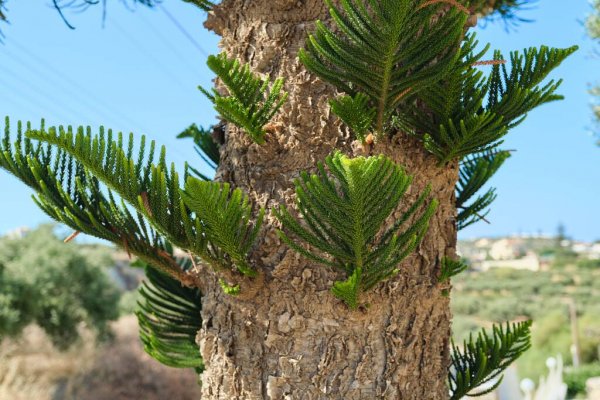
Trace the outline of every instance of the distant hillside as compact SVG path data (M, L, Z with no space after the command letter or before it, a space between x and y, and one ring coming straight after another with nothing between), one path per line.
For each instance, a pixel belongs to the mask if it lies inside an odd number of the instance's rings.
M567 366L572 364L573 356L571 349L573 343L570 316L570 302L576 307L579 344L579 357L581 362L593 376L600 375L600 260L587 259L567 249L553 250L552 259L545 271L534 271L499 268L482 271L468 271L453 279L452 308L454 316L453 325L454 339L459 342L482 327L490 327L493 322L497 322L531 319L535 322L532 329L533 347L518 362L520 378L527 377L537 380L546 371L545 362L547 358L561 353Z

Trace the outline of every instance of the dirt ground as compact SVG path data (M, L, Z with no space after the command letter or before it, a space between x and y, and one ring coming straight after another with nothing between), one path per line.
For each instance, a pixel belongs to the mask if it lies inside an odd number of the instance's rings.
M7 400L184 400L199 400L200 392L196 375L192 369L186 370L170 368L162 365L144 353L138 338L136 317L127 315L114 323L115 340L111 343L97 347L86 332L81 343L64 353L56 351L40 329L33 326L28 328L22 338L18 341L6 340L0 345L0 399Z

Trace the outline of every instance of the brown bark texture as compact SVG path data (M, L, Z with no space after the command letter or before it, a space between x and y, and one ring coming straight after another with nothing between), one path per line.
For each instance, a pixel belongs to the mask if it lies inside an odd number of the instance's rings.
M238 297L224 294L215 276L208 276L203 301L203 326L197 338L206 367L202 377L202 399L345 399L446 399L448 395L446 380L449 363L450 313L448 298L442 295L442 288L437 282L441 257L454 255L456 242L454 188L457 178L457 164L439 168L435 159L415 140L399 133L374 145L371 154L385 153L415 177L402 208L407 209L429 183L440 204L422 244L401 266L399 275L377 286L360 299L369 307L352 311L330 293L332 282L343 278L340 272L312 263L289 249L276 235L277 221L269 212L251 259L262 275L254 280L240 279L242 292ZM255 72L272 77L285 76L289 99L276 117L264 145L253 144L245 133L232 126L227 126L217 178L244 190L256 204L270 209L281 204L294 205L293 179L302 171L313 171L316 165L336 148L350 155L362 155L362 149L352 145L352 139L331 113L327 102L335 93L334 89L306 71L296 56L317 19L327 20L328 13L323 0L225 0L211 12L205 25L222 37L221 48L229 55L249 64Z

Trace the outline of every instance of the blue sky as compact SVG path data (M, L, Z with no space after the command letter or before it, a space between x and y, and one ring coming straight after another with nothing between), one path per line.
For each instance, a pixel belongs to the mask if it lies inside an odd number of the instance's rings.
M169 159L182 164L184 160L200 162L188 142L175 139L176 134L193 122L206 126L214 121L214 113L196 86L210 86L211 76L205 65L206 55L217 52L217 38L202 27L203 13L189 4L173 0L165 1L162 8L150 9L137 6L133 12L116 1L110 1L104 28L99 7L80 14L66 12L76 31L68 29L48 2L29 2L10 0L7 5L10 25L3 24L1 28L6 37L0 48L0 115L36 122L45 117L47 124L100 125L127 132L142 133L167 146ZM577 44L582 48L553 74L566 79L560 91L567 97L565 101L547 105L533 112L525 122L509 134L505 147L517 150L493 180L499 195L488 218L492 224L480 223L461 232L461 237L494 236L518 233L553 233L561 221L571 236L584 240L600 240L600 214L596 207L600 198L600 148L595 147L590 131L593 126L587 91L588 85L600 80L600 58L592 56L594 44L586 37L581 22L591 10L586 0L561 1L555 0L540 0L537 7L522 14L536 22L521 25L514 31L507 33L502 24L489 24L483 29L478 29L480 40L506 52L544 44L561 47ZM0 233L22 226L33 226L48 219L30 200L31 193L15 179L0 170ZM169 15L176 19L180 27L173 23ZM192 37L188 38L179 27Z

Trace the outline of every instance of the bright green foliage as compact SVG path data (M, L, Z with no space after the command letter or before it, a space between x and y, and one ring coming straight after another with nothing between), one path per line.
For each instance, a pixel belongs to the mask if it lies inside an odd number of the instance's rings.
M459 259L460 260L454 260L448 257L444 257L442 260L441 270L439 280L440 284L449 281L452 277L457 275L460 273L465 271L469 266L463 262Z
M224 279L219 279L219 284L221 287L224 293L225 293L232 296L238 295L240 293L241 289L239 285L231 285L227 283Z
M187 181L185 197L187 205L191 210L187 208L181 195L178 175L173 164L169 168L166 163L164 145L161 151L158 164L153 164L154 142L150 145L150 150L146 155L144 137L142 137L137 160L133 158L134 145L132 135L127 145L127 153L123 149L122 137L112 142L110 130L106 139L102 128L99 135L93 137L89 129L85 134L81 127L75 136L71 129L65 130L60 128L47 131L30 131L27 136L52 144L69 153L82 164L84 168L103 182L129 203L165 236L169 242L179 247L192 250L206 262L215 267L228 267L230 259L239 270L251 276L256 273L248 267L245 260L246 254L252 245L258 230L251 235L243 236L235 230L240 228L240 224L248 224L249 209L247 196L243 196L240 190L235 190L230 203L219 203L227 198L228 186L226 191L217 195L219 185L207 182L205 186L199 181L191 177ZM180 268L174 265L171 270L180 272ZM262 212L256 227L260 226ZM158 255L164 256L164 251Z
M564 382L568 386L567 397L569 399L585 399L588 392L587 387L587 381L591 378L597 378L600 374L600 362L597 363L585 365L575 368L568 369L563 376Z
M300 51L299 56L309 70L353 97L359 92L365 93L370 99L370 105L377 110L373 131L383 134L389 119L403 100L408 96L418 92L443 76L456 60L458 47L468 15L456 7L451 8L443 18L435 18L446 4L435 3L423 6L422 0L407 0L403 1L389 0L374 1L370 0L342 0L340 9L330 0L326 0L337 29L335 33L318 20L316 31L307 41L306 49Z
M487 48L477 53L473 52L477 45L474 35L468 35L460 52L462 61L455 66L448 75L419 93L419 97L432 113L433 119L422 118L421 110L414 110L413 124L417 133L424 132L424 147L439 158L441 165L451 160L463 158L468 155L487 151L498 146L507 131L522 122L529 111L543 104L561 99L555 92L562 81L542 83L548 74L578 48L575 46L564 50L545 47L525 49L522 53L512 52L510 56L510 69L504 63L504 58L500 52L495 51L490 75L486 76L479 70L480 66L476 64L485 55Z
M353 97L346 95L330 101L331 111L339 117L350 129L359 140L364 143L367 136L372 130L376 115L377 110L369 105L369 97L362 93L358 93Z
M556 256L550 271L532 271L496 268L483 272L470 272L453 278L452 311L454 317L453 326L454 337L461 342L475 326L485 323L519 319L524 317L535 321L535 328L532 332L532 348L520 357L517 364L521 377L527 377L536 381L547 373L545 362L548 356L562 353L566 364L571 364L571 355L570 348L572 341L569 319L569 308L563 299L571 298L576 302L578 318L580 347L580 364L600 362L597 349L600 344L600 307L597 294L600 289L600 268L587 269L578 263L586 257L581 256L556 264ZM548 256L544 248L550 249L555 245L553 238L529 238L523 244L526 248L542 255ZM472 246L475 241L469 241L465 246Z
M196 147L195 146L195 151L210 168L215 169L218 165L220 160L219 147L212 138L210 130L206 130L202 128L198 128L196 124L192 124L177 136L177 138L192 138ZM187 168L193 173L200 178L207 181L211 179L197 170L197 169L187 165Z
M531 346L530 333L531 321L510 324L508 322L505 327L494 324L492 333L488 334L485 330L481 330L475 340L471 337L463 345L462 349L452 343L452 366L448 376L452 400L462 399L465 395L474 396L479 396L489 393L499 386L502 380L501 373ZM489 382L496 382L488 388L478 391L474 391L478 387Z
M261 79L252 73L248 65L242 65L236 60L230 59L223 52L217 56L210 55L206 64L221 80L229 92L229 96L222 96L215 88L210 92L200 87L201 91L214 103L216 110L222 118L238 126L246 131L255 143L263 144L266 133L264 126L268 123L283 104L287 98L287 92L282 91L284 82L282 78L276 79L271 86L268 79Z
M444 283L449 282L452 277L457 275L465 271L469 266L460 260L454 260L448 257L443 257L441 264L441 269L439 279L439 283ZM449 289L443 289L442 294L447 297L450 293L449 294Z
M497 171L510 156L510 152L506 151L488 151L482 153L467 157L460 164L459 178L456 188L456 206L458 210L457 223L459 230L483 219L489 212L488 208L496 197L495 188L490 188L482 195L477 196L477 198L469 204L467 204L472 197L478 193L481 189Z
M189 176L182 196L185 203L195 214L197 218L193 221L184 219L191 250L215 268L225 268L232 264L243 274L249 276L256 276L256 272L249 264L247 260L247 254L253 246L261 226L264 215L264 209L260 209L256 222L252 226L250 222L251 218L252 207L247 196L239 188L231 191L228 183L207 182Z
M5 265L0 264L0 343L3 337L9 337L18 336L26 326L32 322L36 307L33 294L34 290L31 286L19 279L15 279L10 273L7 273Z
M1 238L0 243L0 342L3 338L18 336L26 325L34 323L41 327L59 349L65 349L74 343L79 337L79 326L84 323L95 332L100 340L110 337L109 322L118 317L117 305L119 300L119 292L103 269L111 265L112 261L108 251L94 251L94 258L86 254L84 247L75 243L65 244L54 235L52 226L42 226L36 230L29 232L22 238Z
M178 281L147 266L145 267L147 280L145 280L139 290L141 299L138 303L138 309L136 313L140 328L140 338L144 346L144 350L152 357L163 364L177 368L194 368L199 374L204 369L204 365L195 338L202 325L201 312L201 294L198 289L185 287Z
M166 160L166 148L162 147L157 165L153 164L155 143L151 142L149 151L146 151L146 137L142 136L138 151L137 160L134 156L135 145L132 133L125 144L121 133L115 141L111 130L106 134L102 126L98 135L93 135L90 128L78 127L76 134L70 126L66 129L60 127L47 130L32 130L27 132L28 137L57 147L73 157L88 172L100 180L143 215L146 219L172 243L183 248L187 248L187 238L182 221L182 216L187 213L181 202L180 195L179 177L174 165L168 166Z
M276 214L287 234L280 230L279 235L292 249L321 264L343 270L348 275L348 280L335 282L331 291L351 308L357 308L359 294L398 272L398 264L417 247L427 230L429 221L438 203L433 199L427 206L423 206L429 196L429 190L425 191L410 208L387 228L390 215L396 210L411 182L412 178L385 156L349 158L338 152L326 158L327 172L323 164L318 163L318 173L311 175L305 172L295 181L298 211L305 222L299 222L283 205ZM416 218L402 230L409 218ZM309 244L314 250L307 250L303 244Z
M7 117L4 137L0 145L0 166L38 193L34 200L43 211L57 221L63 223L75 230L112 242L160 269L175 276L180 276L181 271L174 266L173 260L163 255L160 250L164 250L165 240L163 236L150 227L142 212L133 212L121 201L116 200L111 191L104 190L98 179L98 175L88 170L63 149L56 149L24 138L22 124L18 124L16 140L11 144L9 121ZM106 157L112 159L122 153L120 140L116 143L111 141L109 131L109 138L101 143L109 147L104 153ZM47 137L43 124L37 135L41 137ZM139 167L144 170L143 176L148 177L148 173L143 167ZM29 124L26 130L31 131Z
M415 0L395 1L343 0L339 9L327 0L331 14L337 29L335 33L320 22L299 56L309 70L351 96L335 100L331 107L362 141L366 132L381 134L393 127L392 121L401 121L403 130L417 135L423 139L425 148L438 157L440 165L452 160L489 150L497 146L507 131L522 122L527 113L542 104L563 98L555 93L562 81L543 83L548 74L578 48L551 49L544 46L510 54L510 69L503 65L504 59L500 52L495 52L489 76L485 76L478 65L488 48L476 52L477 43L473 35L467 35L461 47L467 15L462 7L452 7L442 18L436 19L441 7L448 7L445 2L425 3ZM506 12L517 3L513 1L505 1L497 11Z
M251 236L229 236L234 230L219 231L224 227L235 230L246 216L236 214L248 204L241 204L218 207L200 207L197 201L192 202L204 220L200 220L183 203L178 175L173 165L167 168L164 146L157 164L152 163L154 156L154 141L146 153L144 136L139 146L137 160L133 156L135 146L131 137L125 148L121 134L115 142L110 131L105 135L103 128L96 137L81 128L75 133L70 129L28 130L25 140L19 127L16 142L11 146L7 120L6 134L0 149L0 166L19 178L38 193L37 204L50 216L76 230L113 242L157 268L181 281L185 281L185 274L166 250L167 241L184 249L193 249L206 262L214 266L228 267L232 261L239 270L253 275L244 258L253 241L257 231ZM58 148L54 154L51 147L33 143L30 138L46 142ZM136 210L132 211L123 202L115 200L111 189ZM215 214L225 209L232 213L223 216ZM214 220L223 224L217 229L212 228ZM100 181L108 186L108 192L102 189ZM242 195L238 190L235 199ZM207 197L212 201L218 199Z

